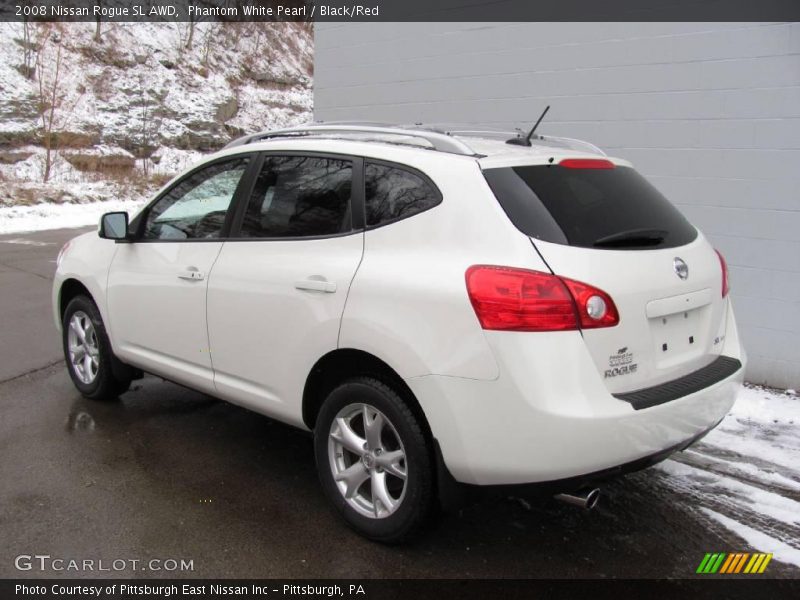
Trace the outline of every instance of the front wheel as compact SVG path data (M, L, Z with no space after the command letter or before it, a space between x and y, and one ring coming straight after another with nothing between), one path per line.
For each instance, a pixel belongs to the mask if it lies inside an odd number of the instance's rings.
M113 400L129 388L132 378L131 370L114 356L100 313L92 300L85 296L77 296L70 301L64 313L62 324L63 347L69 373L74 385L86 398L98 400Z
M324 492L338 513L350 527L369 539L386 543L397 543L413 535L426 520L431 510L433 491L433 470L430 452L418 420L400 396L384 383L371 378L358 378L346 382L333 390L323 404L315 428L315 450L317 466Z

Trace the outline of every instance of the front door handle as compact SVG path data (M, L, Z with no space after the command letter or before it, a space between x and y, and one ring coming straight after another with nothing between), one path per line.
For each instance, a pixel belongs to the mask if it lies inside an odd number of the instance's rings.
M313 279L309 278L301 281L296 281L294 285L296 289L300 290L324 292L327 293L335 293L337 288L336 284L323 279Z
M200 281L205 278L205 274L195 267L191 266L180 272L176 275L181 279L191 281Z

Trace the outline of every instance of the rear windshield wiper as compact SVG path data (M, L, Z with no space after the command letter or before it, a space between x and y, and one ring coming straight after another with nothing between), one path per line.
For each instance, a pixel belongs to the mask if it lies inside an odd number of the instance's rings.
M664 230L643 228L623 231L610 235L599 238L593 242L593 247L616 247L639 246L655 246L663 242L668 232Z

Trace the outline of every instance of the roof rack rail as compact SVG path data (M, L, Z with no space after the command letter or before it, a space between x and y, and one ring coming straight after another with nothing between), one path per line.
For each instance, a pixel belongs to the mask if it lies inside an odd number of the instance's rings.
M489 129L474 129L470 130L466 129L454 129L452 130L447 130L448 134L456 136L465 136L488 137L504 137L510 135L519 135L519 131L513 131Z
M507 130L490 128L460 129L434 125L399 126L404 128L417 129L442 133L451 136L484 137L488 138L492 137L503 138L510 136L522 137L524 133L521 129ZM545 135L534 135L531 141L533 144L537 141L542 142L552 141L566 145L570 149L581 151L585 151L603 156L608 156L601 148L589 142L573 138Z
M364 134L385 135L418 138L428 142L434 150L468 156L476 156L475 152L465 143L446 133L421 129L396 126L384 126L353 124L326 124L322 123L268 131L242 137L235 140L226 145L225 149L231 148L268 139L284 137L298 137L322 134Z
M394 123L383 121L357 120L353 120L343 119L345 120L315 121L308 125L310 126L325 125L325 126L336 125L359 126L367 126L388 127L395 128L400 126L396 123Z
M264 140L284 137L298 137L331 134L371 134L377 136L392 136L421 139L429 143L433 150L467 156L480 156L458 136L491 137L523 136L522 130L506 131L495 129L453 129L419 124L409 125L398 125L359 121L332 121L261 132L235 139L223 148L227 149ZM533 144L552 142L564 145L571 149L606 156L604 151L592 143L572 138L544 135L535 135L531 140Z
M599 147L589 142L573 138L545 135L535 135L531 140L532 143L550 141L564 144L570 149L582 151L588 151L589 153L607 156L607 154ZM447 133L454 136L496 137L501 138L508 136L516 136L520 137L525 133L520 130L507 131L492 129L476 129L474 130L448 130Z

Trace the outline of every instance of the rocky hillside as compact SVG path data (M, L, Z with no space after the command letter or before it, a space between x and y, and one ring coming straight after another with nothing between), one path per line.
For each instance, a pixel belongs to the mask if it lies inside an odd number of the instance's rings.
M233 137L245 133L308 121L311 117L313 62L312 32L309 23L165 24L144 23L104 24L98 33L95 23L37 24L1 23L0 34L0 204L6 207L47 203L86 203L111 199L141 201L160 184L203 153L216 150Z

